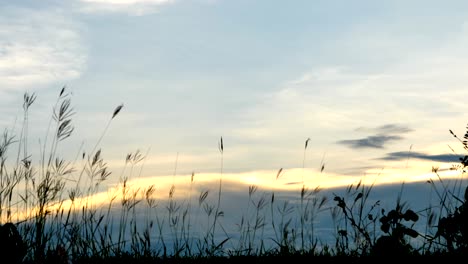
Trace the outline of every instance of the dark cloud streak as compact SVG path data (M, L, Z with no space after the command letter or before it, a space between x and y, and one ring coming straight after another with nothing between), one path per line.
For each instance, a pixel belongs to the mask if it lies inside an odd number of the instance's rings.
M441 162L460 162L460 156L453 154L438 154L432 155L419 152L406 152L402 151L400 152L395 152L387 153L385 157L381 158L383 160L391 160L389 161L397 160L401 160L411 158Z
M337 142L340 144L346 145L352 148L376 148L380 149L384 148L385 144L390 143L388 142L400 140L403 138L399 136L389 135L375 135L373 136L369 136L365 138L352 140L342 140Z
M373 128L360 127L355 130L361 132L361 131L374 133L374 135L371 135L364 138L343 140L337 142L338 144L347 145L347 146L355 149L370 148L380 149L384 148L386 144L403 139L404 138L398 135L406 133L413 131L408 127L403 125L395 124L387 124Z

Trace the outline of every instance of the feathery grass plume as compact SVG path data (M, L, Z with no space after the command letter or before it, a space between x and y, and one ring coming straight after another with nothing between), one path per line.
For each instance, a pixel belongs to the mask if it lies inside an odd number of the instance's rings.
M28 154L28 140L29 114L29 110L31 106L35 101L36 97L35 93L30 94L26 92L24 95L23 102L23 123L20 134L20 138L18 146L17 161L16 159L17 166L19 165L21 152L23 152L22 159L27 159L29 155ZM20 149L23 148L22 150Z
M220 244L216 245L215 239L216 231L216 227L218 223L218 219L224 215L224 213L221 209L222 184L223 172L223 167L224 147L223 138L221 135L218 145L221 156L220 174L218 192L218 198L213 221L211 238L212 244L213 249L218 249Z
M280 168L277 173L276 178L276 180L280 178L282 171L283 173L283 168Z
M117 106L114 111L111 119L114 119L116 115L120 112L123 107L123 104L121 104Z
M113 113L111 117L108 121L106 126L100 136L98 140L93 148L91 152L91 155L94 155L94 153L98 146L101 142L105 134L106 134L111 122L121 111L123 107L123 104L121 104L117 106L113 112Z
M142 256L147 257L152 257L152 240L151 235L153 227L154 227L153 212L157 205L156 201L153 197L156 191L155 186L151 184L148 188L143 190L146 203L145 220L145 228L143 232L142 238L139 239L142 245Z
M310 138L307 138L304 145L303 160L302 164L302 168L304 172L305 166L306 156L306 152ZM303 171L302 173L302 183L304 183L304 173Z
M274 189L273 186L271 191L270 208L270 212L271 224L274 235L274 237L273 242L276 238L277 244L280 240L277 228L276 229L275 218L276 218L274 213L275 195ZM283 173L283 168L280 168L278 171L274 180L277 181L281 175L282 171Z
M212 239L212 235L213 235L212 231L211 216L212 216L215 209L215 207L209 203L207 201L209 190L205 190L200 192L199 199L198 198L199 204L199 209L202 209L206 215L206 219L207 227L205 232L203 236L198 242L197 244L198 250L201 254L210 254L211 250L211 245L213 244Z
M219 144L218 143L220 153L222 154L224 150L224 148L223 139L221 135L220 139Z
M310 138L307 138L304 145L303 161L302 168L302 174L301 172L302 180L302 185L300 199L300 229L301 243L301 247L304 248L304 229L306 214L307 214L305 209L304 208L304 204L305 194L307 193L307 189L304 184L304 172L305 168L306 152Z
M258 241L259 245L259 247L254 254L257 255L262 254L264 249L263 246L264 244L263 235L261 235L257 240L257 232L259 231L263 234L264 229L265 225L265 218L263 214L262 213L263 210L267 204L266 199L264 194L257 200L256 204L254 201L255 214L254 219L254 224L252 230L252 237L250 241L249 249L248 253L249 255L254 248L255 243Z
M42 150L42 168L45 168L45 163L46 147L48 143L48 138L50 129L51 129L53 119L54 120L56 120L56 110L55 110L60 102L69 96L69 94L65 94L65 90L66 86L63 86L60 92L55 104L52 109L53 113L50 120L49 119L49 123L47 127L47 131L45 137ZM44 174L44 170L42 173ZM52 150L52 145L51 148ZM49 161L50 163L50 158Z
M280 220L276 230L275 228L275 236L272 240L278 247L277 251L279 255L289 255L296 251L295 240L295 236L294 227L291 227L291 224L294 218L290 215L294 212L294 206L290 205L289 200L284 200L282 206L277 207L277 210L280 216Z
M249 216L251 204L254 204L252 197L257 190L258 187L255 185L249 185L248 190L248 198L245 212L243 213L239 224L238 223L240 238L239 236L237 253L238 255L245 254L250 255L252 252L252 239L250 235L251 227L251 220Z
M190 185L189 189L187 206L186 210L187 220L186 232L183 232L182 235L184 235L184 239L187 253L189 256L193 254L192 249L193 242L192 240L191 233L191 229L192 209L192 196L193 184L195 176L195 172L191 173L190 181Z
M71 122L71 118L75 113L71 105L71 101L70 94L66 94L63 87L52 110L52 117L49 123L48 133L53 121L56 127L51 140L47 159L46 157L47 139L48 134L46 134L46 139L43 146L42 153L42 163L41 174L38 179L31 179L35 203L32 207L37 207L35 214L35 239L33 245L34 257L39 260L44 259L47 245L52 235L52 228L46 233L46 224L48 216L51 212L49 209L54 203L60 203L59 199L64 188L66 175L72 172L72 170L62 170L58 167L64 164L57 156L57 149L60 142L71 136L74 129ZM55 170L54 167L54 160L55 162Z
M324 153L321 160L320 165L320 172L322 173L324 171L325 167L324 158L325 160L325 153Z
M9 133L6 129L0 142L0 225L11 220L11 200L10 198L16 186L21 180L19 175L10 173L7 167L7 155L9 148L15 141L13 136L9 135ZM4 214L6 211L6 217Z

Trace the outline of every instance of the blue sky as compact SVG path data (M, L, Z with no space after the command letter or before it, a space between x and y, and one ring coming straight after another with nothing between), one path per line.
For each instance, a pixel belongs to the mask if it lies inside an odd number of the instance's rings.
M467 108L464 98L468 95L468 23L468 4L463 1L276 1L171 0L78 0L74 1L2 1L0 10L0 106L2 127L19 129L23 92L36 93L37 98L30 115L30 149L39 149L39 140L44 137L53 104L63 85L72 93L75 131L58 149L63 156L75 157L82 143L85 151L90 151L101 134L115 107L123 103L124 109L112 122L100 146L109 165L117 171L123 167L127 153L139 150L147 155L141 177L180 175L218 173L221 167L217 141L224 139L223 172L234 179L249 178L248 183L267 184L281 167L290 174L283 184L302 180L305 167L314 184L332 186L324 180L347 179L354 181L366 175L381 177L386 181L408 179L424 180L434 166L450 166L456 160L448 145L463 156L461 145L449 133L449 128L462 137L465 132ZM309 137L308 147L304 153L304 144ZM318 173L326 178L314 178ZM322 163L326 168L320 173Z

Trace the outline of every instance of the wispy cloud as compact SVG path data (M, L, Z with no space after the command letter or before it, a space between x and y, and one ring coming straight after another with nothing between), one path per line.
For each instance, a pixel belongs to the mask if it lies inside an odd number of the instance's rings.
M169 4L174 2L174 0L81 0L82 7L82 11L90 13L103 12L108 12L125 13L138 16L152 13L157 12L159 7Z
M36 87L54 82L62 82L79 77L85 67L87 58L86 51L79 33L79 25L69 18L59 10L38 10L14 8L6 8L1 11L0 20L0 89L16 89L32 85Z
M356 131L362 132L362 131L366 132L370 132L386 134L395 134L411 132L413 130L408 127L403 125L395 124L386 124L375 128L361 127L357 128Z

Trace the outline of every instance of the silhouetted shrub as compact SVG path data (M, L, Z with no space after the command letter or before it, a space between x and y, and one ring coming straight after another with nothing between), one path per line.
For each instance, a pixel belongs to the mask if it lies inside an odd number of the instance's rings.
M6 223L0 227L0 254L2 263L21 263L26 253L26 246L16 227L13 223Z
M442 217L439 221L438 226L438 230L436 236L441 236L446 240L447 244L447 248L450 253L454 253L467 255L468 253L468 190L468 186L465 190L464 199L463 203L458 207L455 208L454 212L450 214L446 217Z
M414 238L418 237L419 233L413 229L408 227L403 224L403 221L417 222L419 218L417 214L412 210L408 209L403 213L402 207L398 204L394 210L392 210L385 215L384 209L382 212L382 217L380 218L381 228L382 231L387 234L380 237L377 240L371 251L371 255L382 256L403 256L414 255L415 252L411 245L407 242L405 237L408 236Z

